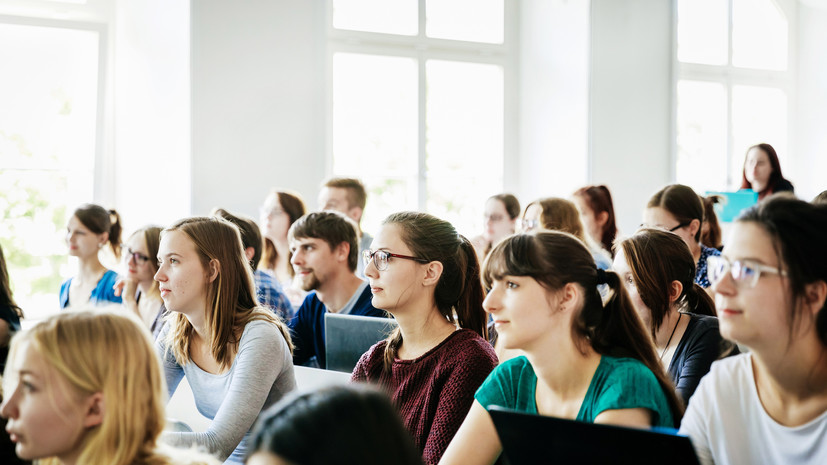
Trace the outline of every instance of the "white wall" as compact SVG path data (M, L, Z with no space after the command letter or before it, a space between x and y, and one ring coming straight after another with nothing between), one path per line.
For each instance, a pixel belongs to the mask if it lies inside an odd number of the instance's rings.
M192 168L192 213L205 215L212 207L219 206L258 218L257 209L272 186L295 189L304 196L310 207L315 207L318 186L325 176L325 138L326 132L324 99L325 79L325 2L301 0L244 0L231 2L222 0L195 0L191 2Z
M641 222L641 212L651 194L672 181L671 162L672 29L673 25L672 2L661 0L591 0L590 166L592 183L608 185L612 193L619 225L624 234L631 234Z

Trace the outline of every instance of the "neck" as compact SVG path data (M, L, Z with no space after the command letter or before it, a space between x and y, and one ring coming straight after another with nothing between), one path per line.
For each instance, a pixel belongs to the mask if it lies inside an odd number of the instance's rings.
M337 313L346 305L353 295L364 282L364 281L352 273L349 269L330 279L316 290L316 293L319 298L331 312Z
M585 354L581 350L575 343L570 335L559 334L552 337L546 337L538 343L524 350L540 382L549 390L563 399L581 396L588 387L600 361L601 357L586 341L582 344ZM549 358L548 354L556 354Z
M763 347L751 348L754 372L759 393L774 396L782 403L796 403L817 396L824 396L827 391L827 349L822 344L813 330L808 335L792 339L788 347Z
M676 342L681 339L677 337L678 327L679 323L684 319L678 311L673 307L665 316L660 326L655 333L655 341L656 348L663 350L667 345L674 346Z
M144 280L146 281L141 281L137 283L137 287L139 291L140 290L143 295L148 295L152 292L153 288L154 280Z
M182 312L187 318L191 325L192 325L197 336L205 341L209 341L209 332L206 326L206 304L204 304L201 311L186 312L182 311Z
M96 280L100 274L104 272L105 268L98 259L97 255L93 255L79 260L79 269L78 276L81 281Z
M455 331L457 327L443 316L434 304L426 312L416 311L395 311L394 315L399 325L403 341L398 356L403 359L411 359L422 355L435 347Z
M690 246L690 250L694 260L696 264L699 259L700 259L701 253L701 247L699 242L693 242Z

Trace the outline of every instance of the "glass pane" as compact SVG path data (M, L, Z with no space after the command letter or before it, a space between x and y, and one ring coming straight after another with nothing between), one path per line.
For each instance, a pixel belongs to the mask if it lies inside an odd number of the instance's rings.
M726 92L723 84L697 81L680 80L677 85L677 151L676 174L677 182L691 186L698 192L709 190L721 190L726 186L727 140L726 130L727 124L727 107Z
M369 176L361 178L365 185L368 196L368 202L362 218L361 227L368 233L375 235L384 219L392 213L407 210L418 210L417 203L418 184L416 174L405 177L391 177Z
M426 35L429 37L456 40L491 43L503 43L504 37L504 0L426 0Z
M728 43L728 5L727 0L678 0L677 49L678 61L714 65L727 65Z
M504 113L504 91L503 70L501 66L430 60L426 63L427 83L427 172L428 181L427 210L452 222L461 231L470 234L481 229L484 199L502 189Z
M732 187L740 187L742 178L744 159L748 147L760 143L768 143L776 149L783 171L785 167L785 160L787 156L787 97L784 91L774 88L747 86L733 86L733 155L731 163L732 181Z
M405 35L418 35L418 0L333 0L333 27L339 29Z
M788 35L788 23L783 13L773 0L733 0L733 65L740 67L774 70L787 70Z

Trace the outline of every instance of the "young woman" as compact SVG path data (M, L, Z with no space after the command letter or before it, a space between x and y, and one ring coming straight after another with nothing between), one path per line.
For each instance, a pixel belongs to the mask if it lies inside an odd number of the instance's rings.
M12 335L16 332L20 330L20 319L23 315L22 310L17 306L12 293L8 271L3 252L2 247L0 247L0 373L4 369L8 353L9 345Z
M698 195L688 186L677 184L665 186L651 197L643 214L643 222L644 226L661 228L674 233L681 237L687 245L696 263L696 273L694 281L706 290L710 285L707 274L707 257L720 255L719 251L700 242L701 234L704 218L704 208Z
M572 235L555 231L541 231L534 234L520 234L506 239L496 246L486 261L483 276L484 283L490 290L484 302L485 310L493 316L501 339L507 348L524 350L525 355L504 362L493 371L476 393L474 402L462 426L446 452L441 464L492 464L502 452L502 446L486 407L494 405L526 412L585 421L647 428L653 426L676 427L683 409L659 362L650 338L639 319L617 274L598 269L586 247ZM613 291L604 307L597 287L606 283Z
M661 362L671 377L685 405L694 392L700 380L709 370L711 364L725 352L730 353L734 348L720 337L714 303L706 291L694 282L695 264L687 246L679 236L658 229L644 228L618 244L613 266L614 271L620 276L642 321L651 334Z
M395 317L399 326L388 339L373 346L359 361L352 374L352 380L376 383L388 390L426 463L437 463L455 434L473 401L473 393L498 362L493 349L486 339L486 316L482 308L483 291L479 278L479 266L472 244L457 232L451 224L425 213L403 212L388 216L374 239L370 250L365 251L365 275L369 279L373 306L387 311Z
M794 192L794 186L783 177L778 156L775 150L770 144L762 143L749 148L745 157L741 188L753 190L759 194L759 201L774 193L785 191Z
M16 445L16 454L25 460L41 459L40 463L100 465L218 464L215 460L190 451L176 451L156 443L165 425L164 400L164 383L156 355L145 332L131 316L104 312L80 311L62 313L51 317L17 336L13 342L9 362L4 379L5 396L0 413L8 422L6 428Z
M504 193L490 197L486 203L484 213L484 225L485 229L482 235L476 237L472 241L476 251L478 259L481 263L494 245L505 237L515 232L516 224L520 214L521 209L518 199L512 194Z
M422 465L422 458L401 422L398 414L385 394L364 387L348 386L335 386L313 391L292 394L267 411L257 425L251 440L251 453L245 465L278 465L286 463L298 465L345 465L349 464L372 465L394 464L399 465Z
M116 257L120 255L120 239L121 231L120 218L115 210L107 210L95 204L84 204L75 210L67 225L66 241L69 248L69 256L77 256L79 264L78 275L65 281L61 286L59 296L61 308L84 305L88 303L95 305L103 305L122 302L121 297L116 295L113 287L117 280L117 273L104 267L99 258L98 253L108 243Z
M200 412L213 421L207 431L202 433L185 432L165 433L163 440L179 446L198 445L230 463L241 463L245 455L247 436L261 410L276 402L287 392L295 388L290 339L285 325L271 312L258 304L253 283L252 271L246 259L237 227L223 219L212 217L195 217L181 220L162 232L158 256L159 268L155 276L166 308L173 313L157 340L157 347L162 359L170 395L174 392L182 378L186 376Z
M723 246L721 229L714 206L723 200L722 196L714 195L701 197L704 210L704 219L701 230L701 243L720 251L722 250Z
M606 251L611 253L613 249L613 244L618 232L611 194L606 185L591 185L579 189L573 194L572 199L579 211L581 220L586 232L593 241L598 244Z
M523 217L523 230L527 232L537 229L542 229L570 233L582 241L590 251L594 260L599 268L605 270L611 268L611 254L605 250L586 235L583 225L580 220L580 214L576 206L573 202L560 198L544 198L531 203L526 207Z
M294 308L299 308L306 294L294 280L294 271L290 262L290 254L287 233L291 225L306 213L304 202L298 194L283 191L273 190L266 198L264 203L260 209L260 223L264 240L264 248L259 267L275 276Z
M710 273L717 299L722 335L749 348L749 352L714 363L710 372L701 382L689 405L680 433L688 434L704 463L731 464L772 463L827 464L827 313L824 308L827 297L827 246L823 234L827 227L827 206L810 204L793 198L773 197L742 214L732 227L722 256L710 260Z
M160 295L158 282L154 280L154 275L158 270L157 255L162 228L155 226L147 226L132 234L125 245L123 259L127 273L125 277L116 284L116 294L122 295L124 306L142 320L155 339L161 330L166 310Z

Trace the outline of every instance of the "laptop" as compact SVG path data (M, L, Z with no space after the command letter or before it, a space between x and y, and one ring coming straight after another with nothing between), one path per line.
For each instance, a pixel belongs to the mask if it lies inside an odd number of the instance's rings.
M362 355L372 346L389 335L397 325L396 321L390 318L372 317L365 316L333 313L327 312L325 316L325 335L326 369L351 373Z
M754 205L758 202L758 193L750 189L743 189L735 192L719 191L706 191L705 196L715 195L723 198L720 202L714 205L715 212L720 222L726 223L731 222L744 210Z
M699 465L699 461L688 437L674 434L674 430L664 428L648 430L590 423L520 412L491 405L488 410L494 423L503 447L502 462L512 465L547 463L572 464L644 464Z

